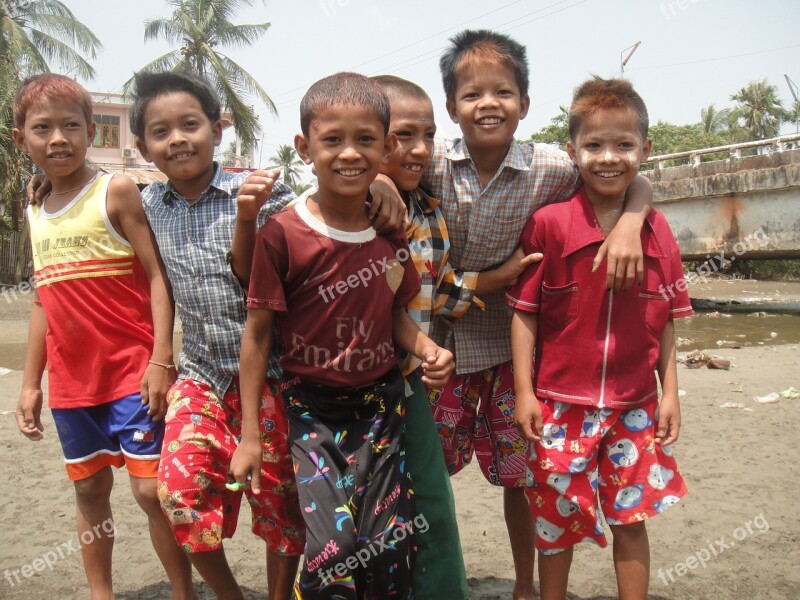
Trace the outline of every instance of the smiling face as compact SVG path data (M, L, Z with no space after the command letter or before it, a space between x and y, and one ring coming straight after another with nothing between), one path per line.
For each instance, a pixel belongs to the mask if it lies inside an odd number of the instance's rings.
M578 165L587 194L592 202L623 202L626 189L638 174L641 162L647 158L652 144L651 140L644 140L636 115L631 109L598 109L583 118L576 139L567 143L567 150L574 163Z
M93 122L87 124L82 107L75 102L46 99L31 106L26 112L24 125L19 129L15 128L12 132L17 147L24 152L28 152L33 162L45 171L51 180L67 179L82 171L88 146L95 133L95 126Z
M197 198L209 184L214 173L213 160L214 147L220 143L222 128L220 120L212 123L206 115L196 97L186 92L175 92L153 98L148 104L144 114L144 138L137 140L137 146L146 160L153 162L160 171L165 174L176 189L187 199Z
M431 101L424 99L408 97L391 100L391 111L390 132L397 137L397 146L381 167L381 173L389 177L400 190L409 191L417 188L424 169L428 164L432 155L434 137L436 129Z
M453 100L447 100L447 108L452 120L459 125L471 154L481 150L488 151L507 150L513 140L519 121L526 116L529 105L528 95L522 97L513 69L503 64L462 66L458 72Z
M317 176L320 198L326 200L364 200L370 185L378 173L381 162L393 151L395 137L385 134L384 127L379 118L371 111L361 106L351 105L338 105L323 109L314 115L310 123L308 136L298 135L295 139L295 145L299 156L308 164L313 164Z

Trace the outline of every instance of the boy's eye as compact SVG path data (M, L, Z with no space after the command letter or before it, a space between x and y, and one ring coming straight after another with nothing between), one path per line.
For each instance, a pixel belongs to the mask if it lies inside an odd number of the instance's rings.
M322 141L326 143L333 144L338 143L341 139L337 136L329 136L322 138Z
M393 132L397 137L401 139L407 139L411 137L412 135L411 131L405 130L401 130Z
M599 144L592 142L585 144L585 148L594 150L599 148Z
M358 141L362 143L369 143L374 142L376 138L372 136L368 135L363 135L359 136Z
M194 120L188 120L185 122L185 126L188 127L195 127L198 125L198 121Z
M435 138L435 134L436 134L435 130L431 130L433 131L427 131L425 134L426 141L427 140L434 140Z

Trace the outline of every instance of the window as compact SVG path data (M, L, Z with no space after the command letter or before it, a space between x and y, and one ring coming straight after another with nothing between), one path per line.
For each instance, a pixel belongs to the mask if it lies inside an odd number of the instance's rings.
M94 115L93 120L96 125L96 131L93 146L100 148L120 148L120 117L108 115Z

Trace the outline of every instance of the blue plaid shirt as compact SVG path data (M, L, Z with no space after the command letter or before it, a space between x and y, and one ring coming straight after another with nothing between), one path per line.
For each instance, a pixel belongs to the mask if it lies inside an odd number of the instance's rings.
M154 234L171 284L177 311L183 326L183 347L179 357L179 378L199 381L208 385L222 398L239 372L240 345L246 319L245 292L228 264L227 254L231 247L236 215L236 197L239 188L249 173L233 173L224 171L217 163L211 183L199 200L190 205L170 183L153 183L142 191L144 210ZM268 217L282 210L293 198L293 192L286 186L276 181L271 198L262 208L257 225L262 226ZM270 357L268 376L278 378L282 375L277 358L278 354L274 350ZM273 350L277 337L273 335Z

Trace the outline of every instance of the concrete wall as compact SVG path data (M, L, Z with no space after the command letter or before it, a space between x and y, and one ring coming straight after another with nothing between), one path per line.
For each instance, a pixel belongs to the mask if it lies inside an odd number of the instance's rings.
M701 260L711 256L758 258L800 258L800 149L754 156L667 168L644 173L654 182L654 205L665 214L674 232L685 260Z

